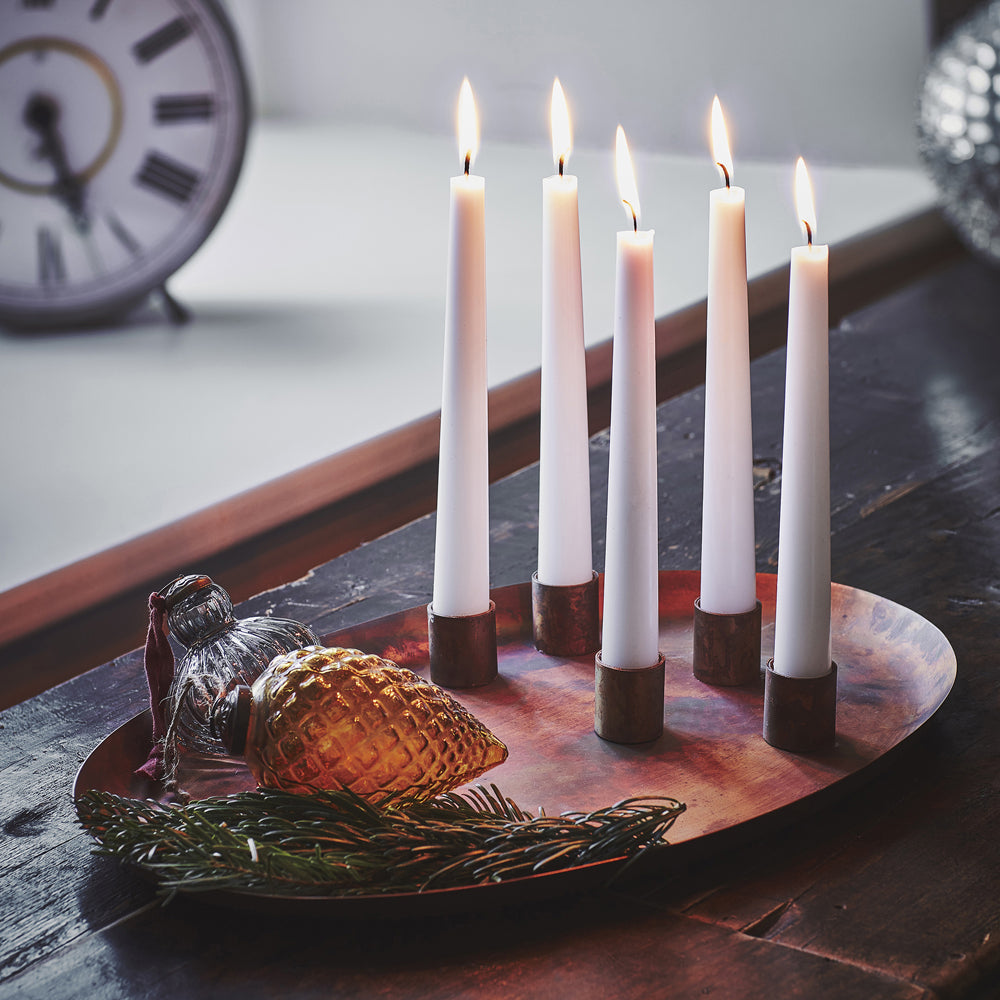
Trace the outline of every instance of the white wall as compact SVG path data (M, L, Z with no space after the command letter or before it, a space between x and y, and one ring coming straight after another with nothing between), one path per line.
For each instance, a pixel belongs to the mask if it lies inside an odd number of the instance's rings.
M616 123L624 124L634 148L700 154L705 150L709 103L718 91L730 120L735 153L749 159L788 159L801 152L815 162L886 164L915 162L913 123L914 101L927 48L927 20L921 0L463 0L230 0L230 7L251 52L260 108L274 115L405 126L432 132L452 132L458 84L467 73L477 94L484 137L544 142L552 77L558 73L570 99L578 146L611 146Z

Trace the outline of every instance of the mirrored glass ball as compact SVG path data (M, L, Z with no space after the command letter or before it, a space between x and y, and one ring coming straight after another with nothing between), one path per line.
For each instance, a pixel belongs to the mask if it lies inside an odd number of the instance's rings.
M995 0L961 23L932 55L919 96L917 126L919 152L942 197L942 209L968 246L995 262L1000 262L1000 2Z

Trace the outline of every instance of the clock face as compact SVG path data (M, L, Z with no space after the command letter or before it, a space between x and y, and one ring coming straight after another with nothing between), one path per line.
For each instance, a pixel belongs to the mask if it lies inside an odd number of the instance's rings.
M247 87L230 27L213 0L0 0L0 322L16 325L76 325L122 312L171 275L206 238L228 201L242 162L247 128Z

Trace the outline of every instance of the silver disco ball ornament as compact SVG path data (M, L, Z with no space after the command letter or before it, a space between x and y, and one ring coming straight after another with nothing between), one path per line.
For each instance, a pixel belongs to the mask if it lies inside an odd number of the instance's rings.
M994 0L963 21L934 52L924 77L918 107L919 153L941 193L943 211L968 246L995 262L1000 262L1000 2Z

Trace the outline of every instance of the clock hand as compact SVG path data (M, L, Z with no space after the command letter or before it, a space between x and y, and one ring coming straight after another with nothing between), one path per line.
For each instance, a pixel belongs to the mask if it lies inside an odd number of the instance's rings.
M28 102L23 113L24 124L40 135L41 143L37 156L51 162L56 175L54 195L68 210L78 231L83 235L90 231L90 219L85 207L85 187L81 179L75 175L69 165L62 137L57 126L60 110L58 105L52 98L42 94L33 94Z

